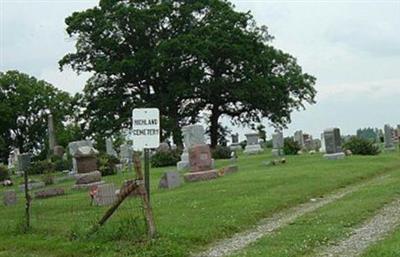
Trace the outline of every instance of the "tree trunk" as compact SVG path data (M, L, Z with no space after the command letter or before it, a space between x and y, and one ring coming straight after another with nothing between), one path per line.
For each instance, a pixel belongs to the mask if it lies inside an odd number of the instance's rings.
M218 144L218 137L219 137L218 133L219 125L218 123L220 115L221 115L218 109L218 106L214 105L210 119L210 130L211 148L214 149Z
M183 149L182 133L181 130L180 126L178 125L178 121L175 121L172 133L173 138L173 142L175 143L177 147Z

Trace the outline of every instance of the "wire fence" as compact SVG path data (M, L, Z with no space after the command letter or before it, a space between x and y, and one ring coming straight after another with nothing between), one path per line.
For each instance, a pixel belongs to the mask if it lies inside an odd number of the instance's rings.
M31 197L30 216L30 230L38 232L42 232L47 235L52 234L64 234L68 236L81 233L86 233L93 229L112 203L116 200L116 196L111 194L107 195L102 195L102 202L108 204L104 206L99 206L92 198L90 194L90 189L84 189L78 190L73 188L73 182L68 182L57 185L53 185L38 189L30 190L29 193ZM127 223L134 225L137 232L143 230L143 218L142 203L138 197L132 196L125 200L105 226L105 231L111 227L115 230L120 230L122 226L126 227ZM16 204L5 206L3 203L0 207L0 231L9 232L14 234L22 230L26 227L26 204L25 193L21 190L16 189L17 193L17 200ZM64 194L46 198L35 198L35 193L42 191L56 188L64 190ZM4 199L6 189L1 194Z

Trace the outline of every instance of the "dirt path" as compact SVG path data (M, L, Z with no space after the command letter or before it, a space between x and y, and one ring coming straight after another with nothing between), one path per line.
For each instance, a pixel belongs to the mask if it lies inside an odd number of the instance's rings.
M328 195L323 198L319 198L314 201L308 202L275 214L268 218L261 220L256 227L236 234L230 238L218 242L206 251L192 255L194 257L216 257L227 256L246 247L250 244L286 225L290 224L299 217L303 215L311 212L323 206L333 202L357 190L361 187L372 182L385 178L390 175L384 174L360 183L352 185Z
M395 200L380 210L379 213L370 219L365 223L353 231L352 230L351 236L341 241L334 245L327 247L315 256L324 257L342 257L340 256L353 257L360 256L367 247L384 238L387 234L395 229L400 223L400 200Z

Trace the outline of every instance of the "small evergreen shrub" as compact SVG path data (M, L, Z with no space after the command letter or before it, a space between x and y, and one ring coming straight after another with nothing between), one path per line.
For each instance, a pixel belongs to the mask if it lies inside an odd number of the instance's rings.
M291 138L285 138L284 141L284 145L283 150L285 155L297 155L298 153L301 149L300 145L295 141Z
M180 159L181 151L177 150L159 151L157 152L151 156L151 166L154 167L163 167L176 165L176 164Z
M243 140L245 141L241 141L240 144L241 148L244 150L247 144L247 140Z
M40 161L33 162L28 170L28 174L31 175L43 174L47 173L51 173L55 171L55 164L48 160L42 160Z
M102 175L102 176L106 176L113 175L117 173L116 165L120 163L118 158L114 156L106 155L104 154L99 157L98 164L98 168Z
M42 177L42 181L44 182L46 186L49 185L55 184L54 183L54 175L51 173L45 173Z
M215 159L230 159L231 157L231 152L232 152L230 148L226 146L223 146L219 145L215 147L217 148L211 150L212 156Z
M8 167L4 165L0 165L0 181L5 181L3 180L9 179L9 172Z
M351 154L360 155L378 155L380 152L379 147L374 145L371 141L364 139L356 137L353 137L343 145L343 149L345 150L349 150L353 153Z
M73 167L71 167L72 162L67 160L64 160L62 157L56 156L55 155L51 157L51 160L54 165L55 172L56 171L60 171L69 170Z

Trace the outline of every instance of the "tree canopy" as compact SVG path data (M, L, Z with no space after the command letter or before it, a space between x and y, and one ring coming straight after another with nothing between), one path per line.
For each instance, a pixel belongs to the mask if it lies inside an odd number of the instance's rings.
M180 129L182 125L196 122L202 110L207 115L212 146L217 145L220 128L220 117L229 116L233 123L248 124L267 118L276 125L283 126L289 122L291 112L296 109L303 108L306 102L313 103L315 94L314 86L315 78L303 72L294 57L275 48L270 44L272 37L264 26L259 27L250 13L237 12L229 2L221 0L171 1L137 0L133 1L111 0L101 0L99 6L83 11L74 13L66 19L67 31L70 36L77 39L75 52L67 54L60 62L61 67L69 65L78 72L90 72L94 74L85 88L81 103L89 134L105 135L129 126L132 109L138 107L159 107L162 118L163 137L173 136L174 142L181 145Z
M38 154L42 153L46 155L46 147L48 143L47 124L48 113L52 113L56 130L61 133L64 129L64 122L71 118L72 102L69 94L58 89L46 82L16 71L8 71L6 72L0 72L0 133L1 137L0 144L0 160L6 161L10 150L14 147L19 148L21 152L32 152Z

